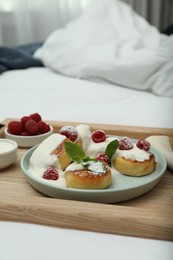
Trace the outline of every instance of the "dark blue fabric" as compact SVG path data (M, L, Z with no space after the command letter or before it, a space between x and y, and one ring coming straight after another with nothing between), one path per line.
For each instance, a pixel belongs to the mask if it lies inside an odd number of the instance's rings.
M168 35L169 36L173 34L173 24L169 26L164 30L163 29L162 33Z
M38 48L42 46L42 43L33 43L35 44L30 44L14 47L6 47L4 46L0 47L0 73L2 73L8 70L23 69L25 69L31 67L41 67L44 65L43 64L40 60L33 58L33 54Z

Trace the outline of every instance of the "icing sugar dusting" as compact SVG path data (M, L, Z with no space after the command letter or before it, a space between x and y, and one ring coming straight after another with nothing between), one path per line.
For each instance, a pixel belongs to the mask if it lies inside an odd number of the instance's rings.
M99 173L103 174L106 173L106 168L103 163L98 161L99 162L93 161L89 161L85 164L87 164L87 169L91 171L92 173L97 174L101 174Z

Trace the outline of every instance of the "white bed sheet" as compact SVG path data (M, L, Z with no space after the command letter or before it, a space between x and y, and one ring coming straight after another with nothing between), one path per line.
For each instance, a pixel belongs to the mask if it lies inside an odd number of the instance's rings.
M30 68L32 69L11 71L5 73L0 76L0 92L1 102L0 121L8 117L13 117L17 118L35 112L39 112L45 120L52 120L84 122L113 124L173 128L173 122L171 114L173 110L173 102L172 98L156 96L150 93L133 90L105 83L99 83L65 77L53 72L46 68ZM20 260L35 259L39 260L56 259L101 259L126 259L171 260L173 253L173 243L171 242L120 236L116 235L98 233L72 230L20 223L6 222L0 222L0 243L1 247L0 254L0 260Z
M93 260L97 259L102 260L127 260L125 259L134 260L172 260L173 251L173 247L171 242L128 237L116 235L82 231L63 229L43 226L37 225L6 222L0 222L0 229L1 233L0 240L1 245L0 258L2 260L54 260L58 259L63 260Z
M92 82L84 80L66 77L53 72L47 68L29 68L31 69L10 71L5 73L0 76L0 87L1 105L0 120L9 117L20 117L34 112L38 112L42 115L44 119L52 120L84 122L126 125L173 128L172 114L173 108L173 98L157 96L151 93L142 91L134 90L105 83Z

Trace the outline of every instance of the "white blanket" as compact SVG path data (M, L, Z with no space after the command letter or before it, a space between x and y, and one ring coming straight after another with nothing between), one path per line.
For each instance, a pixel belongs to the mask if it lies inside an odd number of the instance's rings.
M173 97L173 36L168 36L160 34L158 30L133 11L129 5L117 0L100 0L95 2L85 13L75 20L71 22L64 28L58 30L50 35L43 46L35 53L35 57L40 58L46 66L64 75L92 80L101 80L131 88L150 91L158 95Z

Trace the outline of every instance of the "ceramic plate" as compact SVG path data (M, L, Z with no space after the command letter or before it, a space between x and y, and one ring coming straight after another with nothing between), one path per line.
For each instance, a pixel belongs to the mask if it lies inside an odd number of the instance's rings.
M107 188L108 189L102 190L86 190L66 188L60 188L53 184L32 175L28 171L30 158L37 145L26 152L21 161L21 167L29 183L37 190L46 195L50 197L62 199L78 200L83 201L95 202L102 203L113 203L120 202L132 199L144 194L154 188L160 180L164 173L167 167L167 163L163 156L155 149L151 147L151 151L155 154L157 165L156 170L152 173L146 176L140 177L132 177L123 175L117 171L113 169L113 178L112 185Z

